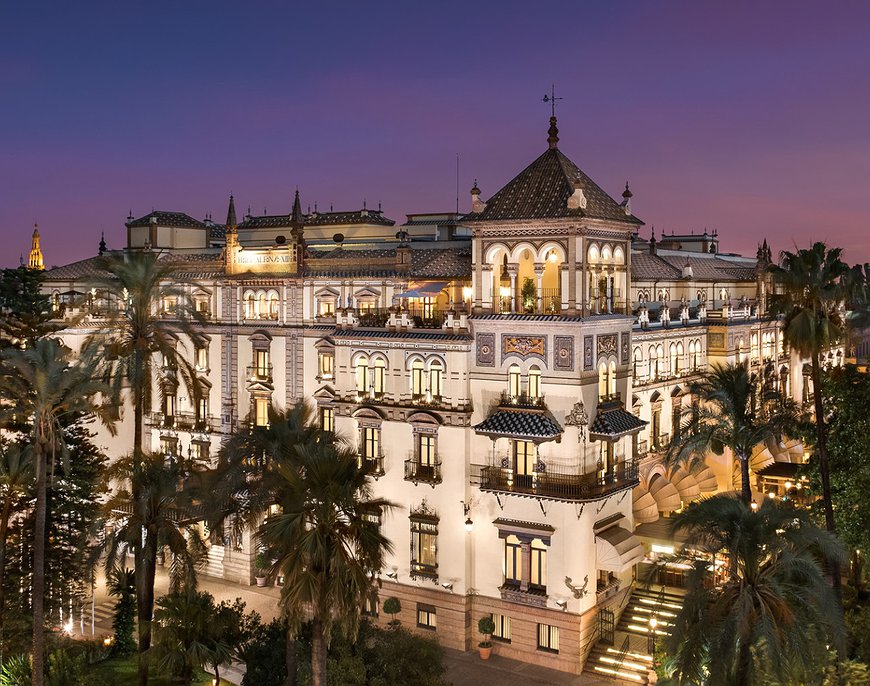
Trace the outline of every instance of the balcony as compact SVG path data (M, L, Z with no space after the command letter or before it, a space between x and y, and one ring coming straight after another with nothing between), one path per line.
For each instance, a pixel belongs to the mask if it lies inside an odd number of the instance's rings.
M432 307L419 308L412 307L399 311L405 314L413 321L414 328L433 329L441 329L444 322L444 313L439 309Z
M526 393L513 394L507 391L502 391L500 397L500 401L499 405L503 407L515 407L537 409L546 409L543 395L532 396Z
M548 469L536 470L529 474L518 474L510 467L503 466L508 460L501 460L498 465L472 465L472 479L477 477L480 490L489 492L514 494L553 499L574 501L595 500L638 485L638 464L634 460L621 463L613 470L602 474L597 473L581 474ZM544 467L540 462L536 467Z
M405 461L405 474L404 479L417 485L419 483L427 483L433 486L442 482L441 464L441 460L437 458L432 462L428 464L422 464L418 456L411 454Z
M273 383L273 369L271 364L266 365L248 365L246 373L246 378L249 383L262 383L269 384Z
M385 327L391 315L390 308L360 308L357 313L360 327L382 328Z
M514 579L506 579L499 589L502 599L506 601L530 606L543 608L547 607L548 596L546 587L526 584Z
M369 457L358 453L358 462L361 469L367 469L368 474L376 478L383 476L385 472L384 467L384 460L383 456L375 457Z

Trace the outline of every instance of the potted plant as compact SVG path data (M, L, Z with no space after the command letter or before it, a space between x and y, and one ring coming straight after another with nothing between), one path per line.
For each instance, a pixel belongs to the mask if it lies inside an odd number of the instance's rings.
M266 583L266 576L268 571L271 566L271 560L265 551L261 551L256 554L254 561L256 569L256 585L259 587L265 587Z
M388 625L392 628L397 627L401 622L394 617L401 611L401 604L397 597L390 597L383 603L383 611L391 616L391 619Z
M537 291L535 281L531 278L526 277L523 281L521 289L521 297L523 308L526 313L533 313L536 307Z
M479 652L481 659L486 660L490 658L492 647L491 637L495 630L495 625L491 615L485 615L478 620L478 632L484 636L484 640L479 643Z

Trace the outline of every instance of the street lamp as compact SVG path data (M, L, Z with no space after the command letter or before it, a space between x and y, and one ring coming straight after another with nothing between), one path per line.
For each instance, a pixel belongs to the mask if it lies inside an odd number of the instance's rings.
M657 624L657 619L653 614L648 621L649 626L648 639L648 651L650 655L654 654L656 636L655 635L656 628Z

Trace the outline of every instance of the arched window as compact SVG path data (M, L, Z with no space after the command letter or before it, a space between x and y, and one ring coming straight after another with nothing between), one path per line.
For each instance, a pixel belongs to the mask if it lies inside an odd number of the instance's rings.
M542 396L541 381L541 372L540 368L536 366L532 366L529 371L528 384L528 396L532 399L538 399Z
M418 399L424 396L426 391L426 385L424 364L421 359L415 359L412 364L411 369L411 386L412 396Z
M633 376L638 376L642 362L642 351L640 347L636 347L633 352Z
M598 390L599 398L607 397L609 384L608 379L608 367L606 361L602 360L599 364L598 373Z
M429 369L429 388L430 394L433 399L440 399L442 394L443 376L443 365L441 361L436 359L431 362Z
M726 288L720 288L719 295L720 300L724 301L728 299L729 296L728 291Z
M671 343L669 347L669 368L672 375L678 373L679 369L679 362L678 358L677 347L675 343Z
M508 373L508 387L509 395L513 397L517 397L521 395L521 376L520 367L515 364L510 366Z
M356 361L355 366L356 388L358 394L363 395L367 394L369 389L369 365L368 358L364 356L360 356Z
M255 319L255 297L253 291L247 291L244 296L245 310L245 319Z
M616 363L614 360L610 360L608 367L608 377L607 386L608 394L611 398L616 396Z
M372 384L373 392L377 395L383 395L385 391L385 372L386 364L383 358L378 357L373 361L372 376Z
M659 367L659 363L656 348L652 345L649 350L648 376L650 381L655 381L658 377Z
M267 296L264 291L260 291L257 295L257 299L256 314L258 318L263 319L267 317L268 309L268 305Z
M277 291L270 291L268 295L268 313L269 319L274 320L278 320L279 306L279 297Z

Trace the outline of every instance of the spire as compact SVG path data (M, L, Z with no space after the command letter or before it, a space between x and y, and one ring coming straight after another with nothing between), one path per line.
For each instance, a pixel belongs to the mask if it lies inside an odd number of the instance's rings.
M301 225L304 223L303 216L301 209L300 195L298 189L296 189L294 199L293 207L291 215L291 224L295 225L297 224Z
M547 141L550 149L556 149L559 140L558 133L558 129L556 124L557 120L555 116L551 116L549 122L550 120L550 125L548 131L548 137Z
M44 268L43 254L40 245L40 237L37 224L34 224L34 230L32 236L32 248L29 254L28 264L28 268L32 269L43 270Z
M237 226L237 222L236 211L234 203L234 197L231 193L229 200L228 213L227 212L226 227L233 227Z
M107 250L107 246L104 239L104 232L101 232L101 238L98 249L98 253L101 257Z
M655 229L653 224L651 231L651 237L649 241L649 250L650 254L655 255L657 251L656 244Z

